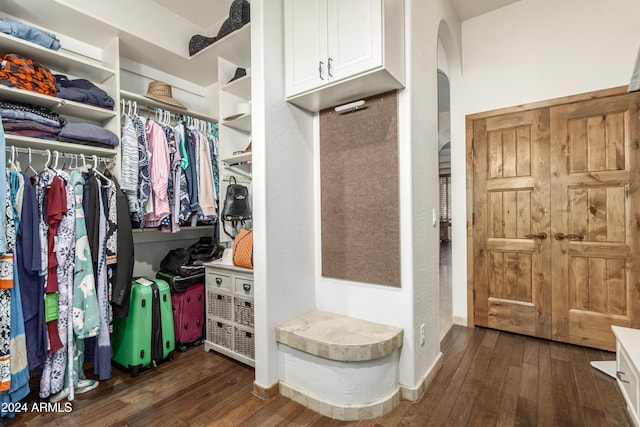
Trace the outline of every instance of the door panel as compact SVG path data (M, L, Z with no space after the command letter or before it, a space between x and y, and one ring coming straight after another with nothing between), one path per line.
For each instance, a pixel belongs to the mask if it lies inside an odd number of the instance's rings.
M474 122L474 214L475 218L474 235L474 273L476 282L474 303L475 323L480 325L530 335L551 338L549 279L549 188L548 173L549 163L548 110L535 110L526 112L493 117Z
M327 44L327 0L285 0L284 10L286 17L284 21L287 25L286 33L297 35L293 37L286 37L284 41L285 45L285 53L288 66L286 68L287 76L286 96L293 96L314 89L328 82L326 58Z
M639 327L640 312L638 274L638 196L638 93L609 98L551 107L551 177L555 191L551 194L552 241L553 339L587 346L615 350L615 340L610 328L613 324L631 327Z
M382 62L382 0L328 0L327 20L328 24L328 60L331 71L330 80L336 80L350 77L380 66Z

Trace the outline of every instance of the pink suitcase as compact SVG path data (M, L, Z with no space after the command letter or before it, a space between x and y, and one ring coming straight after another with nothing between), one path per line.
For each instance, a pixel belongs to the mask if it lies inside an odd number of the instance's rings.
M205 288L203 283L197 283L189 286L184 292L172 292L171 297L173 308L173 314L176 348L182 352L186 351L187 344L199 345L202 341L203 337L204 313L204 301L205 297L204 292Z

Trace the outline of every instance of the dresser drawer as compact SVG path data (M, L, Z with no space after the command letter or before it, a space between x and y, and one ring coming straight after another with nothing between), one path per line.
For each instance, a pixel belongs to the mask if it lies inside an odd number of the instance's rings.
M230 275L216 270L207 269L206 274L206 282L207 286L220 289L224 289L230 291L232 290L232 280Z
M616 374L618 383L629 406L629 410L635 412L633 413L638 414L639 404L638 399L640 394L638 389L640 385L638 378L638 373L625 348L618 342L617 361L617 370Z
M234 279L234 290L235 294L244 296L245 297L253 298L254 293L253 278L240 277L236 276Z

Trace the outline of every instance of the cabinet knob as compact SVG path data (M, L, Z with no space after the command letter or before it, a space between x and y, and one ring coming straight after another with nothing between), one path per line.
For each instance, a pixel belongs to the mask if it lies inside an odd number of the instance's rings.
M215 279L217 285L218 283L218 285L222 284L222 279L218 277L218 278Z
M328 58L328 75L329 77L333 77L331 70L332 68L332 58Z
M245 292L249 292L251 289L251 285L247 283L245 283L244 285L243 283L243 288Z
M321 80L325 80L323 76L323 68L324 62L322 61L319 62L319 67L318 72L319 70L319 76Z

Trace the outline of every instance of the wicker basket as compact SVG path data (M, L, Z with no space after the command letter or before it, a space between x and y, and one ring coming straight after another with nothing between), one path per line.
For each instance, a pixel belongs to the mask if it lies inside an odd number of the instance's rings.
M251 301L236 297L234 301L235 309L235 322L244 325L252 327L254 326L254 317L253 302Z
M231 321L232 319L232 297L228 295L220 294L213 292L209 291L207 296L208 300L207 311L208 315L220 318Z
M232 345L232 326L219 321L208 318L207 321L207 340L223 347L231 349Z
M235 334L235 338L234 351L250 358L254 360L255 354L255 345L254 336L253 332L246 331L238 328L234 328Z

